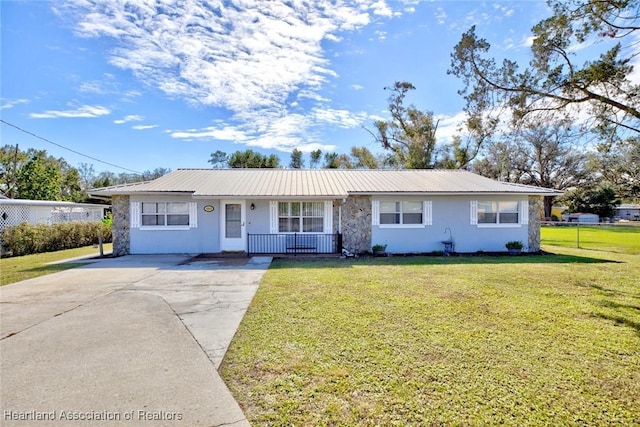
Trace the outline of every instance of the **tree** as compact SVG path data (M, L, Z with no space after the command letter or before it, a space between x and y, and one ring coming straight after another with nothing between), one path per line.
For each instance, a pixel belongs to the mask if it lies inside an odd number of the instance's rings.
M408 91L416 89L410 82L395 82L394 86L384 90L391 90L388 107L391 115L391 120L379 120L374 123L377 133L370 132L381 146L392 153L396 164L407 169L423 169L433 167L433 157L436 146L436 139L435 135L438 125L438 121L434 121L433 113L428 111L420 111L412 105L405 107L404 101Z
M29 160L29 157L19 149L18 145L13 146L8 144L0 148L0 191L10 198L16 198L18 195L18 183L17 181L18 171L21 166Z
M62 157L56 160L60 174L60 199L62 200L76 202L84 202L87 198L87 194L82 188L81 177L79 171L75 168L70 166Z
M232 168L275 168L279 167L279 158L274 154L267 156L249 149L244 151L237 151L230 155L228 161L228 166Z
M572 133L572 128L566 122L556 121L548 124L543 121L527 121L523 128L515 130L512 134L505 134L505 140L492 145L488 150L488 156L474 165L475 171L483 175L496 179L547 188L562 190L578 186L591 185L588 179L587 158L575 141L580 138ZM545 217L550 217L553 201L553 196L544 198L544 207Z
M320 163L322 156L322 150L319 149L311 151L310 156L310 166L313 170L313 168L317 168Z
M465 86L459 93L464 95L468 102L485 104L488 108L512 107L515 121L535 111L561 111L569 115L572 106L587 106L600 131L612 135L621 128L637 133L640 129L640 97L636 96L640 87L631 81L632 63L637 50L621 43L635 44L640 16L637 1L625 0L548 0L554 14L533 27L532 58L528 68L521 71L515 61L505 59L499 66L493 58L487 57L491 45L485 40L477 37L474 26L463 34L452 55L451 67L448 72L462 79ZM599 42L609 45L607 50L596 59L579 64L573 48L581 44L595 44Z
M220 150L215 151L217 152L211 153L211 158L207 162L211 163L213 168L224 168L228 166L228 157L226 153Z
M92 184L96 177L94 168L92 164L80 163L77 169L79 173L81 185L83 190L86 191L91 188Z
M291 158L289 167L292 168L296 169L300 169L304 167L303 153L299 150L296 148L292 151L291 156Z
M604 184L610 186L620 198L633 202L640 201L640 137L633 137L613 146L606 144L600 144L596 153L593 158L595 171L602 176Z
M335 152L329 152L324 154L324 161L323 168L330 169L334 169L338 168L339 164L339 159L338 161L339 154Z
M17 176L17 183L18 196L20 199L41 200L60 200L61 194L61 175L59 170L51 162L47 162L45 156L45 151L40 151L33 156L26 164L19 169Z
M171 169L169 168L158 167L151 171L148 170L143 172L143 173L140 177L139 181L148 181L156 179L165 175L171 172Z
M359 169L375 169L379 168L379 163L376 157L365 147L355 147L355 146L351 148L351 162L354 168Z
M597 214L600 218L610 218L614 216L616 211L616 206L620 205L620 201L615 192L611 187L603 186L596 188L579 188L568 192L561 197L562 202L566 204L570 212L591 213Z

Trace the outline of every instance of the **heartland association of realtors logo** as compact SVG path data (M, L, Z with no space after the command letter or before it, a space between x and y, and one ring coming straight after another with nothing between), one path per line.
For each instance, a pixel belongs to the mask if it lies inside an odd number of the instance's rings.
M181 421L183 418L183 414L178 412L162 411L132 410L128 411L78 411L64 410L42 411L33 410L27 411L3 410L3 421Z

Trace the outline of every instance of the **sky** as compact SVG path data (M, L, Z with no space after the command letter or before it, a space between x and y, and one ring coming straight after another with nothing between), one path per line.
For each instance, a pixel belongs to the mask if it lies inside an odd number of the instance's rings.
M80 163L92 164L96 172L141 172L158 168L209 168L210 154L218 150L228 153L247 149L280 156L283 167L289 164L291 150L348 153L353 146L366 147L376 154L382 151L369 132L375 120L388 118L386 87L397 81L409 81L417 88L407 96L407 103L434 113L439 120L437 138L444 143L457 133L463 115L462 82L449 74L450 56L463 33L476 24L476 34L490 42L493 56L515 59L527 66L532 26L550 14L545 1L295 0L55 0L0 0L1 60L0 111L0 143L43 150L78 167Z

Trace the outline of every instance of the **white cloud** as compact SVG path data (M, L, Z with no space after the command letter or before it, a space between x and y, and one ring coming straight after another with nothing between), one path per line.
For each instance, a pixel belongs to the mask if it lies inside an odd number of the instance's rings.
M434 117L438 122L438 127L436 131L436 136L438 141L442 141L451 142L454 136L460 133L460 129L464 122L466 118L466 112L461 111L453 115L438 115Z
M448 16L444 9L442 7L438 7L436 10L435 18L439 24L444 24L446 23L446 19Z
M82 37L108 37L113 39L116 47L109 52L109 63L129 71L150 87L158 88L169 96L181 98L196 106L221 107L232 113L230 122L244 133L233 139L269 148L299 146L314 135L308 135L306 129L313 129L320 117L312 114L309 118L302 118L286 108L296 108L292 102L306 99L317 105L330 102L320 91L336 74L322 48L323 41L341 42L341 33L358 30L370 24L375 16L386 18L397 15L386 0L318 0L310 2L290 2L254 0L179 2L155 2L139 0L105 2L101 0L70 0L56 6L59 13L76 21L75 32ZM269 125L257 126L266 116L276 121ZM225 128L216 127L196 133L218 132ZM414 2L402 2L394 5L403 9ZM175 132L174 137L182 137L183 132ZM384 38L385 34L381 32L377 36Z
M352 89L357 91L365 89L363 88L365 87L359 84L355 84L351 85L351 87Z
M132 129L137 130L143 130L152 129L158 127L158 125L136 125L132 126Z
M102 116L109 115L112 111L102 106L89 106L85 105L73 110L50 110L40 113L31 113L29 117L38 119L47 118L94 118Z
M28 99L9 99L7 100L1 99L0 110L13 108L14 106L22 104L26 104L30 102Z
M267 149L274 149L287 152L295 148L305 151L302 147L309 150L320 148L324 150L333 150L336 146L324 144L317 140L316 130L322 126L338 127L346 129L358 127L370 117L365 113L353 113L349 111L323 108L313 108L309 114L299 114L282 111L280 115L273 111L263 111L263 116L255 116L253 121L241 120L241 124L233 125L221 123L217 125L199 129L190 129L170 132L171 137L180 139L191 140L197 139L208 140L212 139L229 141Z
M145 118L144 117L139 115L128 115L124 117L125 118L114 120L115 125L116 124L122 124L133 121L141 121Z

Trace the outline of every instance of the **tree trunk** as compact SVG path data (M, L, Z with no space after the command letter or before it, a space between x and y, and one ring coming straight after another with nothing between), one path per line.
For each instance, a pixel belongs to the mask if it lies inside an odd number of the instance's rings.
M551 214L553 205L553 201L556 196L544 196L543 200L544 212L544 220L550 220L551 218Z

